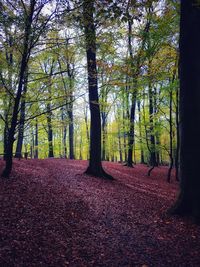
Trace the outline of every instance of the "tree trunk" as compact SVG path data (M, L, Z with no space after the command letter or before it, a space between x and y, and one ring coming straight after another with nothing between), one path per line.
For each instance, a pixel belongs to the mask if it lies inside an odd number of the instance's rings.
M156 145L155 141L154 126L154 112L153 97L153 93L152 88L151 81L149 81L149 120L150 128L149 126L150 132L150 158L149 162L152 167L153 167L157 166L156 157ZM149 63L149 68L151 68L151 63Z
M130 121L129 139L128 146L128 153L127 166L129 167L133 167L133 147L134 143L135 127L135 112L136 104L137 88L137 84L135 80L137 76L138 75L135 75L133 62L134 62L133 56L132 39L132 21L130 18L128 21L128 45L131 63L131 67L132 75L133 86L131 94L131 102Z
M105 161L106 159L106 125L107 127L106 122L106 116L105 112L101 112L102 124L102 160Z
M24 129L25 112L25 101L23 100L21 104L21 109L20 114L19 125L18 136L16 149L15 156L17 158L22 158L22 147L23 143Z
M200 100L200 92L199 88L200 82L200 48L200 37L199 33L200 17L200 6L197 0L185 0L181 2L180 38L180 181L181 179L180 188L180 194L173 210L174 214L187 215L191 215L200 223L200 188L199 169L200 131L200 106L199 104Z
M79 151L79 159L82 160L82 134L81 132L80 138Z
M137 103L139 118L139 134L140 148L141 152L140 163L143 164L145 163L144 158L143 142L142 141L142 132L141 117L141 111L140 104L140 100L138 100Z
M158 167L160 164L160 131L158 129L159 124L158 113L158 103L160 92L161 91L156 89L158 88L154 87L154 105L155 121L155 133L156 145L155 143L156 151L156 163Z
M127 142L126 138L127 140L126 135L127 130L126 127L125 122L126 120L125 111L123 108L123 122L122 120L123 126L123 143L124 157L124 161L127 162Z
M73 159L75 158L74 155L74 132L73 117L72 107L71 104L68 111L69 125L69 159Z
M89 145L90 140L89 131L88 123L87 112L88 109L86 105L86 109L84 111L84 117L86 128L86 132L87 142L87 149ZM88 148L87 150L87 161L89 158Z
M120 161L122 164L123 160L122 149L121 136L119 124L118 122L118 139L119 153Z
M38 121L36 117L35 130L35 134L34 149L34 158L37 159L38 159Z
M48 135L48 149L49 147L48 153L48 157L54 157L53 146L53 136L52 121L52 115L51 106L49 102L47 105L47 119Z
M170 182L171 180L171 173L173 166L174 161L173 156L173 130L172 113L172 88L170 88L170 93L169 98L170 102L169 111L169 126L170 130L169 128L170 138L170 148L169 152L170 164L167 177L167 182Z
M5 122L4 131L4 136L3 140L4 148L4 157L3 155L4 160L6 160L6 156L8 144L8 139L9 131L8 126ZM8 121L7 119L6 121Z
M70 100L68 105L68 109L69 127L69 159L73 159L75 158L74 153L74 129L73 112L73 78L72 70L68 61L67 66L67 70L69 81L69 100Z
M22 158L22 149L24 133L25 116L25 112L26 104L25 100L27 89L27 85L28 73L26 69L25 79L24 81L23 94L21 103L20 116L19 123L18 136L16 150L15 157L18 158Z
M129 167L133 167L133 152L134 138L134 134L135 126L134 128L135 124L134 126L135 120L135 115L136 99L136 93L134 94L133 92L132 96L132 100L130 116L130 124L129 135L128 152L127 166Z
M63 148L62 155L65 159L67 157L67 153L66 140L67 129L66 124L64 113L64 107L62 107L61 110L61 115L62 127L63 125L62 130L62 146Z
M34 9L36 2L35 0L31 0L30 3L30 7L28 16L26 18L25 25L23 49L19 75L19 81L16 96L14 101L13 114L12 112L11 126L9 130L8 139L8 141L6 153L6 165L4 170L3 171L2 176L6 178L10 175L12 168L12 164L13 144L15 139L14 138L16 128L18 117L19 104L20 104L21 97L23 86L25 73L27 66L30 54L29 44L29 40L31 32L32 19L33 17Z
M90 111L91 115L90 138L90 154L89 165L86 171L86 174L92 175L109 179L113 178L105 172L102 167L101 160L101 123L99 103L98 92L97 76L96 57L96 35L93 15L94 11L94 0L84 0L83 5L83 9L84 25L86 46L87 62L88 77L89 97Z
M156 146L155 142L154 127L154 117L153 119L154 113L153 98L153 94L152 90L151 81L149 81L149 120L150 128L149 126L150 134L150 143L148 147L150 154L150 156L149 163L151 167L148 171L148 175L149 177L153 169L157 166L156 157Z
M176 171L175 173L176 181L179 181L179 160L180 144L180 140L179 123L179 91L177 87L176 89L176 146L175 163L175 167Z

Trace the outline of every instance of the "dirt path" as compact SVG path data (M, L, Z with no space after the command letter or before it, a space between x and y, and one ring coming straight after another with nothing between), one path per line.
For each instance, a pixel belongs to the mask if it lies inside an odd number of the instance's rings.
M170 185L165 182L166 168L159 168L155 170L150 178L146 176L147 167L139 165L132 169L113 163L104 163L105 169L115 177L115 181L111 182L83 175L87 163L83 161L70 161L55 159L39 161L31 160L27 162L23 161L15 163L15 169L12 181L6 182L2 180L0 195L1 210L4 215L0 222L4 230L0 233L3 246L0 251L1 266L32 266L50 266L54 267L70 266L74 267L85 266L103 267L146 266L176 266L185 267L200 266L200 242L199 237L200 229L189 221L167 216L165 212L174 201L177 190L177 183ZM18 227L16 227L16 221L21 222ZM12 226L9 233L8 224ZM13 208L13 202L17 210ZM9 195L14 197L10 199Z

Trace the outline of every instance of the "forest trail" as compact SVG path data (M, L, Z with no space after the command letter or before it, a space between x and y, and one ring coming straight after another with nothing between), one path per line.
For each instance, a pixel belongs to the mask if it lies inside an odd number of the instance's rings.
M55 159L46 160L28 160L14 161L14 170L10 180L0 180L0 245L0 266L7 267L46 267L55 267L70 266L74 267L91 266L97 267L154 266L177 266L184 267L200 266L200 257L199 253L200 243L200 230L198 226L192 224L189 220L167 216L166 211L173 203L177 193L178 185L175 181L171 184L166 183L167 167L160 167L153 170L151 178L147 176L148 167L138 164L133 170L116 163L103 162L103 164L107 172L113 175L116 180L112 181L104 180L83 174L87 165L86 161ZM0 159L0 172L3 167L3 161Z

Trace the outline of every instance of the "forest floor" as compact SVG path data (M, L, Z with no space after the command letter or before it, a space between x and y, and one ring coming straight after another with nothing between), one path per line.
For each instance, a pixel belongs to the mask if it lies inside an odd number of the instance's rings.
M140 267L155 266L178 266L183 267L200 266L200 227L193 224L189 219L166 215L166 211L174 202L178 189L178 185L174 178L171 184L166 183L167 167L161 167L154 169L150 177L147 176L148 167L139 164L135 168L130 169L117 163L103 163L106 170L115 177L115 181L104 180L83 174L87 165L86 161L58 159L47 159L45 160L28 160L14 161L14 169L9 180L0 179L0 267L7 267L88 267L92 266L115 267L136 266ZM0 159L0 171L2 172L4 161Z

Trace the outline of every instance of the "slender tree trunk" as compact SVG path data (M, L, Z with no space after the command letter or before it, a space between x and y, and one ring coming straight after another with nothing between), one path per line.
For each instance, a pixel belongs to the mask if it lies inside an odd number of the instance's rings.
M26 69L26 72L24 82L23 92L21 104L20 113L19 125L18 134L17 144L16 148L15 157L18 158L22 158L22 150L23 142L24 132L25 116L25 112L26 104L25 100L27 89L27 85L28 73Z
M200 92L199 88L200 80L200 48L200 37L199 33L200 17L200 4L194 0L185 0L181 2L180 36L180 182L180 194L173 210L174 213L182 215L192 215L200 224L200 188L199 169L200 131L199 124L200 126Z
M4 157L3 155L4 160L6 160L6 156L8 144L8 138L9 132L8 125L9 124L5 123L4 130L4 137L3 141L4 145ZM9 119L6 119L6 123L8 120Z
M171 173L174 163L173 146L173 119L172 115L173 103L173 90L171 85L170 87L169 98L170 102L169 111L169 124L170 132L169 130L170 136L170 149L169 153L170 161L170 165L169 167L167 181L170 182L171 178ZM174 85L174 82L176 78L177 66L178 61L178 57L177 56L174 67L173 75L172 79L171 84ZM175 155L175 166L177 165L176 160L177 152ZM177 142L179 142L178 139ZM177 172L176 175L178 175Z
M62 132L63 131L62 137L63 153L64 158L68 157L67 156L67 153L66 140L67 129L65 120L64 116L64 112L63 107L61 113L61 118L63 126Z
M171 173L173 166L174 161L173 156L173 130L172 113L172 88L170 88L169 98L170 102L169 111L169 126L170 130L169 128L170 138L170 147L169 152L170 164L167 177L167 182L170 182L171 180Z
M140 148L141 152L140 163L143 164L145 163L144 156L143 144L142 139L142 132L141 117L141 111L140 104L140 100L138 100L137 103L139 118L139 134Z
M105 112L101 112L102 122L102 160L105 161L106 159L106 130L107 132L106 127L107 129L106 124L106 116Z
M94 21L93 15L94 9L94 0L84 0L83 5L84 26L85 32L86 49L87 59L88 80L89 92L89 98L91 118L90 135L90 154L89 165L86 171L87 174L105 178L112 179L110 175L106 174L102 167L101 160L101 123L99 103L98 90L97 78L96 55L96 37Z
M84 117L86 129L87 144L88 147L90 142L89 129L88 123L87 110L88 110L86 105L86 108L84 112ZM87 161L89 158L89 153L88 152L90 151L87 150Z
M68 110L69 124L69 157L70 159L74 159L75 158L74 155L74 130L73 117L73 113L72 108L73 108L70 104L70 109Z
M80 138L79 151L79 159L82 160L82 134L81 132Z
M68 105L68 109L69 127L69 157L70 159L74 159L75 158L74 153L74 129L73 112L73 78L72 70L68 61L67 65L67 69L69 81L69 94L70 92L69 100L70 100Z
M175 167L176 171L175 173L176 181L179 181L179 160L180 144L180 140L179 123L179 91L177 87L176 89L176 146L175 163Z
M149 120L150 128L149 126L150 134L150 144L148 148L150 153L150 156L149 163L151 167L148 171L148 175L149 177L153 169L157 166L156 157L156 147L155 143L154 126L154 120L153 115L154 117L153 97L153 94L151 85L151 81L149 81Z
M21 104L20 117L19 121L19 125L18 136L16 149L15 156L17 158L22 158L22 147L23 143L24 129L25 113L25 101L23 100Z
M38 121L36 117L35 129L35 133L34 148L34 158L37 159L38 159Z
M133 152L134 158L134 163L136 166L136 150L135 141L134 144Z
M151 81L149 81L149 120L150 128L149 126L150 132L150 162L149 162L152 167L153 167L157 166L156 157L156 145L155 141L154 126L154 112L153 97L153 93L152 88ZM151 68L151 62L149 65L149 68Z
M14 138L16 128L18 117L19 104L20 104L21 97L24 81L25 72L27 67L29 57L30 53L29 46L29 40L31 32L31 27L34 10L34 9L36 2L35 0L31 0L30 3L30 8L28 12L29 13L26 18L25 24L24 39L23 49L21 62L20 66L19 79L18 87L16 95L14 102L14 104L11 122L11 126L9 130L8 138L8 142L6 152L6 165L4 170L3 171L2 176L6 178L7 176L8 178L10 174L12 169L12 164L13 144L15 139Z
M147 125L146 120L145 107L143 103L143 112L144 126L145 129L146 143L149 154L151 154L151 150L148 138L149 138L148 136ZM153 165L148 171L147 175L150 176L152 170L154 169L155 165ZM143 100L145 101L145 96L144 94Z
M123 142L124 156L124 161L127 162L127 144L126 135L127 131L125 123L126 121L125 111L123 109L123 123L122 121L123 125Z
M119 124L118 122L118 139L119 153L120 160L121 164L123 161L122 146L121 140L121 136Z
M135 112L136 106L137 88L137 83L135 80L137 75L135 75L133 63L134 61L133 57L132 40L132 22L130 18L128 21L128 44L130 57L131 63L132 76L133 82L133 86L131 96L131 102L130 121L129 139L128 146L128 153L127 166L129 167L133 167L133 147L134 143L135 127Z
M155 87L154 88L154 103L155 119L155 135L156 145L155 143L156 151L156 165L159 166L160 164L160 132L158 128L159 124L158 113L158 109L160 90L156 90L158 89Z
M52 115L51 106L49 102L47 105L47 119L48 135L48 157L54 157L53 146L53 136L52 121Z
M132 43L132 21L131 17L129 17L128 22L128 43L131 65L132 76L133 88L131 100L131 104L130 121L129 141L128 153L127 166L132 167L133 167L133 151L134 139L135 131L134 127L135 115L136 104L137 96L137 79L140 71L141 57L145 43L146 39L144 37L141 46L140 50L139 48L136 64L136 66L134 66L134 61ZM149 20L145 26L144 32L148 33L150 25Z
M133 150L135 129L134 125L135 121L135 116L136 100L136 93L132 95L132 102L130 116L130 124L129 135L128 152L127 166L129 167L133 167Z
M4 135L3 139L4 149L4 154L3 159L6 160L6 156L8 143L9 133L9 126L10 122L9 119L9 115L13 106L13 99L11 95L9 95L8 98L8 104L5 98L3 101L3 103L6 108L5 107L4 114L5 121L4 130ZM13 77L12 73L13 67L13 45L13 36L11 35L9 35L8 40L9 45L9 49L6 52L6 60L9 67L8 73L8 77L9 87L12 91L13 85Z
M35 142L34 137L34 130L32 129L31 135L31 139L30 154L30 158L33 159L34 158L35 144L34 140ZM27 144L24 144L25 151L24 154L24 158L27 159L28 157Z

